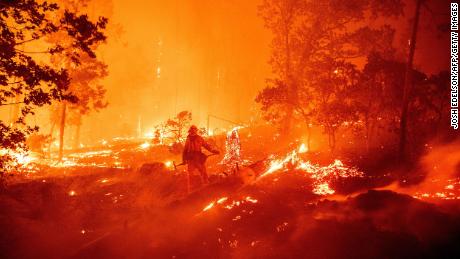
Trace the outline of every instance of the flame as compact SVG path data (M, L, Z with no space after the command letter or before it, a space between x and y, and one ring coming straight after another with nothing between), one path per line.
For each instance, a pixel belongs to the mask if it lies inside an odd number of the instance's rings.
M214 206L215 202L212 202L209 204L202 210L203 212L208 210L212 208Z
M150 143L146 142L145 142L139 146L140 148L146 150L144 149L148 149L151 145Z
M363 173L354 168L345 167L340 160L336 160L328 166L321 166L312 164L308 161L305 161L297 155L306 151L307 149L303 143L297 150L294 150L281 159L275 159L271 161L269 168L258 178L260 179L280 170L286 171L289 169L293 169L300 170L306 173L310 178L314 179L313 188L313 193L320 195L326 195L333 194L336 192L329 186L329 181L333 178L364 177Z
M13 158L14 158L17 164L22 165L27 165L37 160L38 158L27 152L23 151L16 151L9 149L2 149L1 151L0 149L0 154L1 156L8 155Z
M220 204L224 202L228 199L227 197L223 197L218 200L217 201L218 204Z
M73 190L72 190L68 192L68 195L71 196L75 196L76 194L77 193Z
M299 155L300 153L304 153L308 152L308 149L304 143L302 143L299 148L298 151Z
M172 161L166 161L164 164L165 166L169 168L172 167L173 164Z
M253 203L253 204L258 202L258 200L253 198L249 196L246 196L239 200L232 200L230 203L228 197L222 197L210 203L202 210L203 212L209 210L217 205L220 205L221 207L229 210L239 206L245 203Z
M315 186L313 192L320 195L330 195L335 193L335 191L334 190L330 188L328 183L322 183Z
M16 150L6 149L0 149L0 156L6 156L12 158L12 160L6 162L5 167L6 171L10 171L12 172L16 171L30 173L34 173L38 171L36 164L39 160L39 157L34 153L30 152L20 149Z
M248 196L244 199L247 201L252 203L256 203L259 201L255 199L254 199L249 196Z
M300 160L298 159L297 155L297 153L295 150L293 151L284 157L286 158L276 160L272 160L270 163L269 169L264 173L259 177L264 177L286 167L288 163L294 163Z
M23 165L27 165L36 160L37 160L37 158L30 156L32 155L16 153L15 156L16 160L17 158L18 163Z
M107 157L112 155L112 150L101 150L99 151L92 151L81 153L75 153L68 156L68 157L75 158L90 158L98 156L103 156Z
M414 192L410 190L407 192L417 199L434 200L432 199L453 200L460 200L459 185L460 187L460 178L456 178L454 179L447 179L447 183L444 179L432 179L430 185L423 187L429 189L423 191L417 190ZM400 188L399 191L405 192L404 188ZM421 187L416 187L419 188Z
M144 134L144 137L147 138L153 138L155 136L153 131L149 130L148 132Z

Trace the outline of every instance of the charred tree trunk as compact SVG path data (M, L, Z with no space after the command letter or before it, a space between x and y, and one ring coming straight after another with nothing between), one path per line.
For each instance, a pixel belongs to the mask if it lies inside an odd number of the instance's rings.
M63 157L64 138L64 134L66 117L66 102L63 102L62 105L60 122L60 126L59 145L59 151L58 160L61 161Z
M413 68L413 62L416 46L416 42L417 36L418 26L420 15L420 11L421 5L424 0L417 0L411 36L409 53L406 68L404 84L403 93L403 100L401 113L400 120L400 132L399 155L402 162L406 159L407 132L408 116L411 89L413 84L412 72Z

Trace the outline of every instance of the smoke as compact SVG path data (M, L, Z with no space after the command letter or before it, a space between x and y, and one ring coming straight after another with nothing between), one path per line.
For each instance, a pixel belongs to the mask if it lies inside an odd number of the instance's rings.
M448 143L432 143L425 146L430 150L419 159L418 163L408 172L403 172L410 180L396 181L383 187L375 188L377 190L389 190L410 195L416 198L423 199L429 199L434 202L444 199L460 199L460 194L457 190L460 190L460 142L459 140ZM396 174L402 174L402 172L396 172ZM402 171L407 169L398 169Z
M257 1L218 2L207 0L198 4L193 1L129 1L113 0L113 12L110 22L124 27L120 40L114 40L112 33L103 49L102 57L109 66L110 73L103 84L107 87L107 98L110 104L105 110L90 115L85 122L83 136L90 135L92 139L105 138L121 135L122 124L134 129L139 125L143 131L150 130L155 125L165 121L183 110L192 111L194 124L205 126L209 114L232 121L244 122L249 120L249 110L254 107L253 100L258 90L263 85L269 71L267 63L268 57L270 36L263 26L263 22L257 15ZM229 124L213 118L210 123L212 128L227 126ZM111 127L104 127L108 122Z
M427 174L426 181L432 179L446 180L454 178L459 177L460 161L460 141L456 141L451 143L437 146L433 147L429 153L422 157L420 163L422 167L426 170Z

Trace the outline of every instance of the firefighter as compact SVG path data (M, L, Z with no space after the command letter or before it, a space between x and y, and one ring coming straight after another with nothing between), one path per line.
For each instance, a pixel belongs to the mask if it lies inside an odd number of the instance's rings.
M209 183L208 177L205 164L207 157L202 151L202 147L203 147L213 154L219 154L220 152L212 148L198 133L198 128L193 124L188 131L188 135L186 140L182 158L184 163L187 164L188 176L190 179L190 175L196 170L200 171L201 178L201 182L205 184Z

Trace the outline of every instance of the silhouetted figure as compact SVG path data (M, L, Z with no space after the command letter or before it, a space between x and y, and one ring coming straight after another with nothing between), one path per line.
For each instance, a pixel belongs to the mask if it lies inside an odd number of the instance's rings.
M188 131L188 135L186 140L182 158L184 163L187 164L188 176L188 182L190 179L190 175L196 170L200 171L201 179L202 183L209 183L208 177L205 164L207 157L202 151L202 147L203 147L214 154L219 154L219 151L212 148L198 133L198 129L196 126L192 125ZM189 182L187 187L189 191Z

